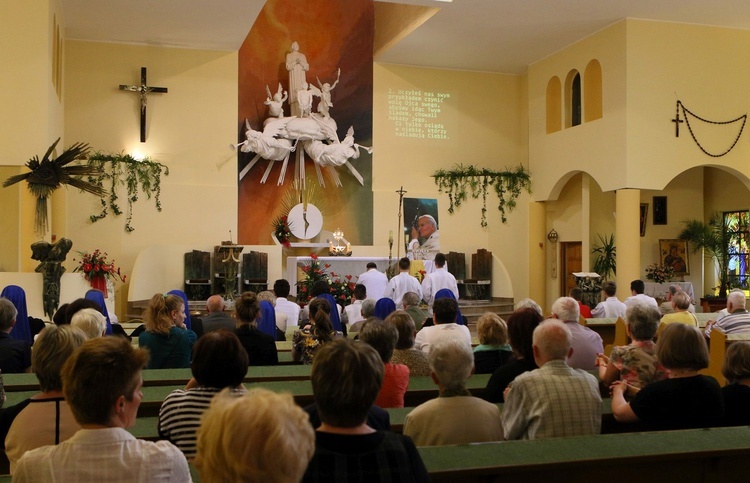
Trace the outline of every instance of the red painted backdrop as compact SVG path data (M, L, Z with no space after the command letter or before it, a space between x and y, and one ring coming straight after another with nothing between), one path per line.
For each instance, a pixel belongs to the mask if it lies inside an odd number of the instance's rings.
M333 107L330 113L337 123L339 139L343 139L350 125L355 128L355 142L370 147L372 136L372 58L374 19L373 3L369 0L268 0L239 51L238 142L245 141L244 119L248 120L254 130L262 130L262 122L268 115L268 108L262 103L266 100L265 85L275 92L279 82L288 91L288 73L285 67L285 59L293 41L297 41L310 66L306 76L308 81L317 85L316 76L323 82L334 83L337 69L341 68L341 80L332 92ZM324 218L323 230L332 231L340 227L351 244L372 245L372 191L371 187L372 157L360 149L360 157L350 162L364 176L365 186L361 186L345 167L337 168L344 187L337 188L324 171L326 189L319 189L325 199L322 207ZM272 220L280 214L279 203L294 178L293 152L283 186L276 186L281 163L277 161L266 184L259 183L269 161L259 161L238 185L238 243L243 244L271 244ZM309 158L306 162L307 183L318 184L313 163ZM238 172L255 156L240 152L238 159ZM285 115L289 115L289 104L284 103Z

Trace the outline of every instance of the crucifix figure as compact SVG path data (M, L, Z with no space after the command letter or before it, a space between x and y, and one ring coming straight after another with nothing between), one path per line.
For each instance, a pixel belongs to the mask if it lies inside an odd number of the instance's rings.
M680 105L680 101L677 101L676 111L676 115L674 119L670 120L675 123L675 127L676 131L675 130L676 137L679 137L679 124L684 122L684 121L680 119L680 111L679 113Z
M141 67L141 85L119 85L120 90L140 93L141 99L140 133L140 142L146 142L146 116L147 94L152 92L159 93L167 93L168 89L165 87L153 87L147 85L147 67Z

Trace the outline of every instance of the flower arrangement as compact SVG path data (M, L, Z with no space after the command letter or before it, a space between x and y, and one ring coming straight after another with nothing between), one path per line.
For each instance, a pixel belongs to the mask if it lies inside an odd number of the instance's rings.
M311 262L301 267L305 277L297 282L298 289L297 302L301 304L305 304L309 302L313 285L320 280L324 280L328 283L330 293L339 305L344 306L349 305L356 284L352 280L352 275L342 276L333 272L326 272L332 266L328 263L322 264L316 255L311 253Z
M292 235L290 227L290 224L286 215L276 218L272 223L274 230L274 235L279 242L286 248L291 248L290 239Z
M674 277L674 270L672 266L668 265L660 265L655 263L646 267L646 278L656 283L664 283L670 280Z
M339 305L346 306L350 304L354 289L356 285L352 280L352 275L347 275L343 277L333 272L330 272L331 277L335 277L331 282L331 293L336 301Z
M115 266L114 260L109 261L107 258L108 254L97 249L93 253L83 252L78 252L81 256L80 260L74 258L73 260L79 263L72 271L82 273L85 279L89 281L105 278L106 279L111 278L118 279L124 283L126 279L126 275L122 274L120 267Z
M331 281L326 271L330 266L330 264L321 264L316 254L312 253L310 254L311 262L301 267L301 269L305 275L304 278L297 282L298 289L297 302L306 304L311 298L310 294L315 283L321 280L326 280L330 285Z

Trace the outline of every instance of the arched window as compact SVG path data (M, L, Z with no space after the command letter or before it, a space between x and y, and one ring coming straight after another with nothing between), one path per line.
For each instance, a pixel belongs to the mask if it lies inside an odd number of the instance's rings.
M581 77L578 71L574 69L569 72L566 79L565 88L565 128L576 126L581 124Z
M584 84L583 88L584 92L584 122L589 122L601 118L603 114L602 101L602 73L601 66L598 60L594 59L588 63L584 73Z
M546 96L546 132L549 133L560 131L562 119L561 104L561 84L560 80L556 75L548 81Z

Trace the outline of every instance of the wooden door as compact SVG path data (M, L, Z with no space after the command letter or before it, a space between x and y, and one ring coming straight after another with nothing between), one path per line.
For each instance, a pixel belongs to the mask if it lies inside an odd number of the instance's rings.
M567 296L572 288L576 287L576 282L573 273L582 271L582 242L560 242L561 255L560 278L560 292L559 296Z

